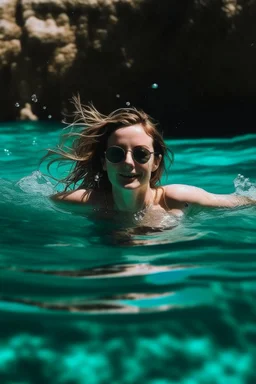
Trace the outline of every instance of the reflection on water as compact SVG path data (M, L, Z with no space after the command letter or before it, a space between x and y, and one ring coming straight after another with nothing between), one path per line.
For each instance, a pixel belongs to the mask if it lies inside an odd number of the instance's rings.
M13 267L4 268L10 272L10 277L12 272L16 273L16 278L19 274L25 280L29 280L26 274L31 274L36 277L37 281L40 281L40 275L48 275L73 279L90 279L104 279L121 278L131 278L134 282L134 277L147 278L152 274L156 274L156 279L163 283L162 291L148 288L148 292L143 292L143 286L133 286L139 292L131 292L129 286L129 292L107 294L105 293L98 294L85 298L75 298L75 297L67 299L57 300L51 296L51 303L43 300L38 301L28 298L32 294L27 294L25 298L0 295L0 300L4 302L26 305L51 310L74 312L95 313L99 312L112 313L127 312L125 313L161 311L184 306L186 303L180 299L181 292L169 291L165 291L165 285L167 288L167 278L162 275L165 273L171 274L169 278L174 282L181 281L187 276L191 276L194 274L200 274L202 267L198 265L160 265L156 266L148 264L125 264L101 266L102 267L79 270L69 270L25 269ZM55 279L55 284L60 283ZM148 285L144 281L144 286Z
M71 271L73 270L48 270L44 269L40 270L34 269L27 269L7 268L13 270L17 270L21 272L29 273L46 274L59 276L76 277L98 278L105 277L116 277L127 276L142 275L154 273L158 273L167 270L174 270L187 268L191 268L194 266L157 266L146 264L121 264L117 265L110 265L87 269L79 270Z
M88 301L82 302L82 301L70 303L58 302L53 303L49 302L35 301L27 299L15 299L7 297L1 297L1 301L10 303L21 304L27 306L31 306L53 311L57 311L87 313L105 313L103 314L112 313L123 313L154 312L170 310L173 308L178 308L184 306L181 304L161 304L153 308L149 300L167 298L175 293L158 293L150 294L130 293L126 295L120 295L109 297L96 301ZM148 301L148 306L141 307L135 304L139 300ZM129 300L129 305L125 303ZM134 301L134 305L130 304Z

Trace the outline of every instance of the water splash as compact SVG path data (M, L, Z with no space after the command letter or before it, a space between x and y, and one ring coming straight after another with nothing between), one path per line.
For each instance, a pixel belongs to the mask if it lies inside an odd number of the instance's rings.
M235 192L240 195L245 196L256 199L256 183L252 183L249 178L247 178L244 176L240 174L238 174L238 176L234 180Z
M54 188L49 179L44 176L43 175L40 171L34 171L31 175L24 177L20 180L16 184L23 192L31 194L39 194L44 196L48 196L54 193Z

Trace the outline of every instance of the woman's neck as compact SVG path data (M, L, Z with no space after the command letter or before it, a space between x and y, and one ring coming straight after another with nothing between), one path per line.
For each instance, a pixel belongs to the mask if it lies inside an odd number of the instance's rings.
M112 193L114 206L117 210L121 211L132 212L137 212L144 209L154 203L154 191L149 187L145 190L117 190L113 188Z

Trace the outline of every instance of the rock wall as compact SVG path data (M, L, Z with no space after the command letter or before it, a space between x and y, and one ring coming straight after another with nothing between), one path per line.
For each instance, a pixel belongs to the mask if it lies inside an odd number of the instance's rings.
M256 63L256 0L107 0L0 0L0 120L9 120L22 118L61 119L63 114L73 109L69 101L73 94L79 92L84 103L91 101L104 113L128 104L142 107L157 118L166 120L178 127L185 113L210 107L211 112L219 108L224 111L228 105L244 107L255 103L256 79L255 71Z

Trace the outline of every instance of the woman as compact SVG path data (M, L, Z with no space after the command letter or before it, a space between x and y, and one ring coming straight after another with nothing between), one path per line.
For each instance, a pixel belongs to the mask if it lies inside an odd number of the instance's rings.
M159 186L160 179L164 169L165 160L169 157L172 163L172 154L166 146L152 119L145 112L132 108L119 109L106 116L102 115L92 106L82 106L78 97L73 99L76 108L74 124L70 125L74 131L67 135L68 139L74 139L71 148L67 151L64 145L55 150L49 150L48 155L57 154L61 157L50 161L49 166L56 160L69 160L73 162L73 167L67 177L61 180L66 186L64 192L54 195L52 199L62 201L89 204L95 207L110 210L122 211L128 214L144 214L148 209L169 212L179 216L183 214L189 204L195 204L208 207L233 207L244 205L255 204L255 201L245 197L234 195L220 195L209 193L202 189L193 186L183 185L173 185ZM81 127L80 132L74 132L75 126Z

